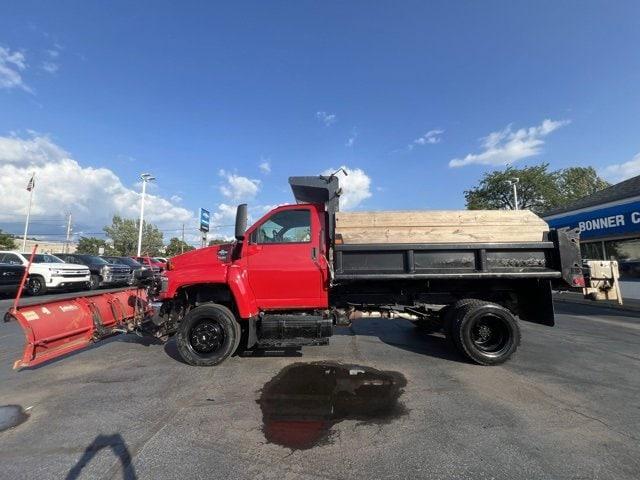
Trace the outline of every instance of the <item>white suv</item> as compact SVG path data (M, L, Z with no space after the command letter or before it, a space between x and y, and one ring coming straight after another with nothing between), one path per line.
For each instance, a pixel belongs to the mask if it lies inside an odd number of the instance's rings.
M90 280L90 273L88 267L83 265L71 264L66 263L56 256L49 254L35 254L32 265L29 270L29 278L27 284L27 290L30 295L41 295L50 289L75 288L88 288ZM6 263L27 266L30 255L31 254L7 251L0 251L0 263Z

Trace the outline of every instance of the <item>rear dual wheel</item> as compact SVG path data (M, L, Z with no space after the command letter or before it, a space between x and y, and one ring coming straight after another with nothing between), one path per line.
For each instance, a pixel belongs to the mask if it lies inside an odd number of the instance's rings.
M517 321L510 311L499 305L481 300L469 299L463 299L452 306L446 315L445 326L445 332L447 336L461 353L470 360L481 365L495 365L503 363L515 353L520 342L521 335Z
M196 366L211 366L219 364L234 353L238 348L241 336L241 329L232 312L225 306L213 303L199 306L191 310L181 321L176 336L176 342L179 354L186 363Z

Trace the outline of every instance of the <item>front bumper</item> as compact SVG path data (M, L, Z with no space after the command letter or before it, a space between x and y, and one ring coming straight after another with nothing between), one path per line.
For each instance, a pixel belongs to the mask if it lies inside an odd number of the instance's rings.
M99 286L118 285L128 285L132 280L132 275L128 273L126 274L113 273L103 276Z
M57 275L52 275L48 280L46 284L47 288L51 289L62 288L81 287L89 284L90 280L90 275L76 275L61 274Z

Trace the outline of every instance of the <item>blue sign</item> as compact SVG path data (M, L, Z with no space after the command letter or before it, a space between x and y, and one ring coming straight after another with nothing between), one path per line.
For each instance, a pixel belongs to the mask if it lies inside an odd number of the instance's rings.
M209 232L210 213L209 211L203 208L200 208L199 213L200 231L205 232Z
M551 228L560 228L567 227L580 229L580 235L581 239L616 236L634 233L640 234L640 201L603 208L561 216L546 220Z

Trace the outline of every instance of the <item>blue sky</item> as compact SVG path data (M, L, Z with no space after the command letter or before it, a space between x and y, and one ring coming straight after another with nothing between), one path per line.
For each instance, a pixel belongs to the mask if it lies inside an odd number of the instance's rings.
M0 20L0 170L0 228L19 233L26 203L24 188L30 171L37 171L33 232L48 233L59 228L65 210L73 212L75 233L98 231L112 213L135 216L139 172L150 171L159 179L151 191L150 220L160 224L168 237L185 222L195 238L194 211L207 206L221 225L232 223L230 207L239 201L250 201L254 217L271 205L292 200L285 181L289 175L315 174L344 165L354 173L344 180L350 196L347 205L357 209L463 209L463 191L473 186L485 172L511 163L524 166L548 161L554 168L591 164L613 181L640 173L640 27L640 3L632 2L520 2L167 2L38 2L5 2Z

